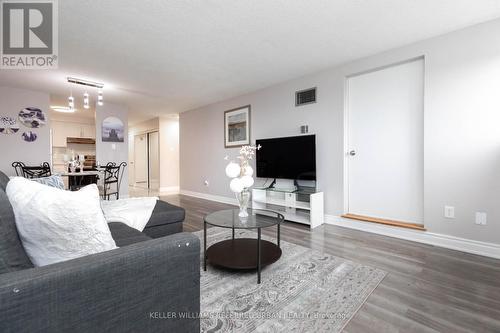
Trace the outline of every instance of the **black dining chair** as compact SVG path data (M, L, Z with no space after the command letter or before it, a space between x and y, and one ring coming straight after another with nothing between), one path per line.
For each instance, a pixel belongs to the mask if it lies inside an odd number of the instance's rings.
M14 162L13 161L12 166L15 170L17 176L24 177L23 167L25 167L25 164L22 162Z
M27 166L22 162L13 162L12 165L16 171L16 175L19 176L30 179L34 178L38 178L51 176L51 170L49 162L44 162L39 166Z
M110 196L115 196L118 201L119 195L121 182L123 177L123 172L128 163L122 162L118 165L113 162L109 162L104 168L104 175L102 193L102 198L106 200L110 200Z

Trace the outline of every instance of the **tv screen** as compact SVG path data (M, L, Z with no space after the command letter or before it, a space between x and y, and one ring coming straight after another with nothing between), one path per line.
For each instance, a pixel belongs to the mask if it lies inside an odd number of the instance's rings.
M316 162L315 135L301 136L256 140L256 146L261 145L261 149L256 151L256 161L257 177L266 178L295 179L293 180L316 180Z

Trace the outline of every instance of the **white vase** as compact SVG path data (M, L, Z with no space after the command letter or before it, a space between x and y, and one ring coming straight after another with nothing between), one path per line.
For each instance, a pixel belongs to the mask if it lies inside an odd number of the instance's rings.
M236 193L236 197L238 201L240 210L238 216L242 218L248 217L248 213L247 211L251 193L250 192L246 187L242 192Z

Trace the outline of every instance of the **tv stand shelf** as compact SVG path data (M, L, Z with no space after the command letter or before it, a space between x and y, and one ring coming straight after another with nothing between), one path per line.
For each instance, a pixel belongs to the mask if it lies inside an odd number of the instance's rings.
M312 228L314 228L324 223L323 192L306 190L287 191L270 188L254 188L252 191L252 207L256 209L264 209L274 211L283 214L285 219L291 221L308 225Z

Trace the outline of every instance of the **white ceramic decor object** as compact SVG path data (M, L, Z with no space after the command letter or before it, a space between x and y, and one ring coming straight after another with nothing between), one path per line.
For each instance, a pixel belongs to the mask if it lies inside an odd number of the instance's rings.
M235 193L240 209L239 216L242 221L246 221L248 214L247 210L251 194L249 189L254 183L254 179L252 176L254 172L253 168L249 164L255 155L255 151L261 149L260 144L258 147L254 146L244 146L240 148L238 159L239 163L231 162L226 166L225 172L228 177L233 178L230 183L230 190ZM229 156L227 156L223 159L229 160Z
M249 176L244 176L240 178L244 188L249 188L254 184L254 180L253 177Z
M236 193L240 193L243 191L244 187L242 182L240 178L234 178L230 183L230 188L232 192Z
M249 165L248 165L245 167L244 176L252 176L254 172L253 168Z
M241 170L240 166L236 163L234 162L230 162L226 167L225 171L227 176L230 178L234 178L239 176L241 171Z

